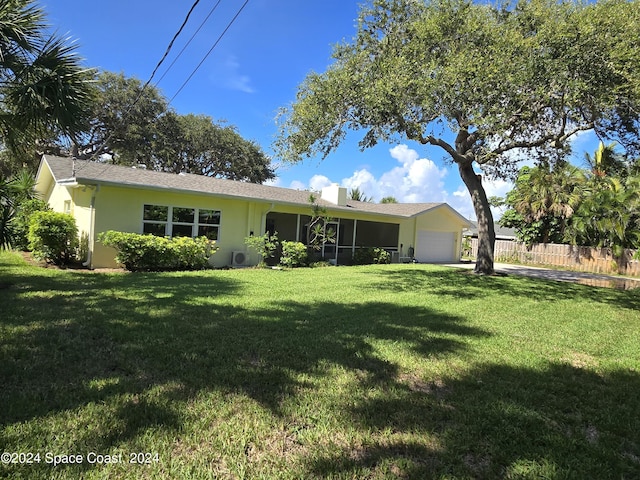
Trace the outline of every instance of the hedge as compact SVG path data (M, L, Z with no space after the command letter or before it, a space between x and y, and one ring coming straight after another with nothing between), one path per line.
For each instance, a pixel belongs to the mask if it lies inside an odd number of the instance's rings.
M216 251L215 242L209 240L205 237L192 238L188 237L176 237L172 238L113 231L108 231L100 234L97 239L105 246L112 247L117 250L116 261L130 271L164 271L187 270L201 270L209 267L209 258Z

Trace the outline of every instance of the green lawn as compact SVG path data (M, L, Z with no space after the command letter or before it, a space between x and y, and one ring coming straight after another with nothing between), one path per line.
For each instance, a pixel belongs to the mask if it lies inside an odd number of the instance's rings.
M111 274L42 269L26 265L18 255L1 253L0 266L0 451L32 454L12 457L19 462L0 465L0 477L29 478L443 478L640 479L640 291L620 291L515 277L477 277L461 271L428 265L398 265L304 269L284 271L251 269L189 273ZM80 464L50 462L71 460L53 455L81 455ZM149 463L130 464L132 457Z

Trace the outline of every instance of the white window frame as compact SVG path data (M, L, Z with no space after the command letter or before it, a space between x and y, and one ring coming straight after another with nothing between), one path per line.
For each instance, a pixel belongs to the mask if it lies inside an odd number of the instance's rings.
M173 229L174 225L181 226L191 226L191 238L195 238L197 236L201 226L217 227L217 237L216 241L220 241L220 235L222 219L222 211L214 208L198 208L167 205L155 204L148 204L144 203L142 211L142 226L141 233L144 233L144 225L149 224L164 225L165 229L165 233L164 236L173 237ZM163 207L167 208L167 216L165 220L147 220L144 218L145 206L158 207ZM174 208L193 210L194 214L194 219L193 223L185 222L173 222L173 212ZM218 224L206 223L201 223L199 222L201 210L207 211L218 212L219 220Z

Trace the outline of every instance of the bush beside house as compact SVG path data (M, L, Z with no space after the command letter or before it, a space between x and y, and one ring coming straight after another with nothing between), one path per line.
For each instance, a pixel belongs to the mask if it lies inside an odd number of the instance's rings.
M204 237L193 238L187 237L176 237L172 238L113 231L108 231L99 235L98 240L107 246L117 250L116 261L124 266L128 271L158 271L181 270L201 270L209 267L209 259L216 249L213 242Z
M282 254L280 260L281 265L292 268L306 266L308 263L308 255L307 248L303 243L291 241L283 241L281 245L282 247Z
M78 232L75 221L72 215L50 211L37 211L30 216L29 233L28 232L29 247L32 251L35 257L58 265L64 265L69 264L75 258L79 242L78 237Z
M29 250L29 230L32 216L37 212L42 211L49 211L53 210L49 207L48 203L40 199L30 199L23 202L18 206L13 222L13 230L14 242L13 247L23 251Z
M361 248L356 250L353 258L354 264L358 265L377 264L387 264L391 263L391 255L385 249L381 248L375 248Z

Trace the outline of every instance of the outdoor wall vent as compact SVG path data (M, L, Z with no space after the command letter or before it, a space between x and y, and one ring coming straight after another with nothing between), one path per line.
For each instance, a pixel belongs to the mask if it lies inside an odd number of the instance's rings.
M232 257L231 262L232 266L241 266L246 265L247 261L248 261L248 257L246 253L241 251L233 251L232 253Z

